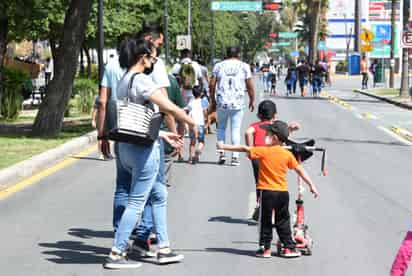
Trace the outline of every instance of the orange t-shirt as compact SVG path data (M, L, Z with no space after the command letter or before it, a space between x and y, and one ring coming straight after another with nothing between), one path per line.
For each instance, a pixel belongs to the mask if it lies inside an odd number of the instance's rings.
M267 147L252 147L250 151L250 158L259 160L259 173L258 180L257 189L263 190L280 191L288 191L288 187L286 178L286 174L288 169L295 169L299 165L293 154L289 151L280 146L273 146Z

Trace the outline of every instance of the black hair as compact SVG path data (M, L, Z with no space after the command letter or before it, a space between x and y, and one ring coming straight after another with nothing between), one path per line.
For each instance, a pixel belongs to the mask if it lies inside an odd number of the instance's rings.
M202 96L203 93L202 92L201 86L194 86L192 90L192 95L193 93L194 98L198 98Z
M153 37L153 39L155 39L159 38L162 33L163 35L163 30L161 26L159 24L152 22L143 22L141 31L137 34L142 38L146 37L144 36L149 36L149 35Z
M261 102L258 107L258 111L257 115L260 120L268 120L273 119L273 118L277 112L277 108L275 103L273 101L269 100L265 100Z
M239 58L240 54L240 48L235 46L231 46L233 47L228 47L227 50L227 58Z
M191 58L192 54L191 50L186 48L187 49L183 49L181 52L181 58Z
M128 69L134 65L145 55L151 55L153 47L152 43L146 41L142 38L138 38L136 35L125 38L122 42L120 46L119 53L119 60L120 66L124 69Z

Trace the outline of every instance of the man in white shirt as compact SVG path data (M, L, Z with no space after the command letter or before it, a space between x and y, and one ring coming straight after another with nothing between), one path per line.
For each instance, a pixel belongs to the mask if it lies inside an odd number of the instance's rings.
M212 110L217 110L217 138L218 142L225 143L226 137L226 128L230 119L232 145L240 145L241 139L241 125L243 117L243 110L245 106L244 100L246 91L248 92L249 100L249 108L252 113L254 109L254 88L250 66L240 60L240 49L237 47L229 47L227 51L227 59L219 63L214 66L210 83L210 96L212 104ZM231 165L235 166L239 166L239 153L233 153ZM224 151L221 150L218 163L224 164L226 159Z

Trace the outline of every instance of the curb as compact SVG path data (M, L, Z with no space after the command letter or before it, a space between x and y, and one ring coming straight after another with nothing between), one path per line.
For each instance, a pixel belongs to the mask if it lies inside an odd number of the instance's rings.
M10 187L23 179L31 176L55 164L59 161L74 153L78 152L97 141L97 131L92 131L80 137L71 140L57 147L41 153L7 168L0 170L0 191Z
M412 110L412 105L410 105L406 104L391 100L391 99L384 97L375 95L358 89L355 89L354 92L362 94L379 100L384 101L386 102L397 106L403 108L410 110Z

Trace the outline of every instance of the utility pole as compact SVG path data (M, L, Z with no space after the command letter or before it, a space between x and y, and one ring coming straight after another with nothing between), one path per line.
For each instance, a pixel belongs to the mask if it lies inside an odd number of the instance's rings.
M354 48L354 52L360 52L360 43L361 27L361 23L362 15L361 17L362 5L362 0L355 0L355 10L354 14L355 18L355 33Z
M396 40L395 38L396 32L395 34L396 24L396 6L397 0L392 0L391 3L391 39L390 58L390 69L389 82L389 86L390 88L394 88L394 81L395 61L394 57L395 45Z
M402 71L401 80L400 97L406 98L409 97L409 49L407 48L403 48L402 51ZM408 25L410 18L410 2L409 0L405 0L404 2L403 0L403 29L404 31L408 31Z
M104 71L103 58L104 41L103 20L103 0L98 0L98 27L97 31L98 43L98 59L99 79L99 84L102 79Z
M215 46L214 35L215 31L214 20L214 11L211 9L211 43L210 48L211 46L211 58L210 63L212 69L214 65L215 53Z
M192 35L192 1L190 0L188 0L188 32L187 32L190 39L190 46L192 43L191 44L192 39L191 37Z
M166 64L170 64L170 44L169 39L168 24L169 20L168 9L168 0L164 0L164 25L165 37L165 41L166 55L165 53L166 59Z

